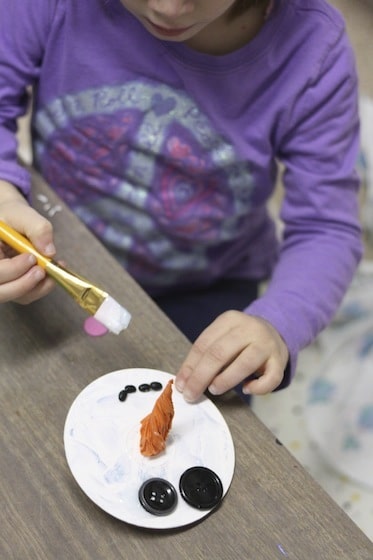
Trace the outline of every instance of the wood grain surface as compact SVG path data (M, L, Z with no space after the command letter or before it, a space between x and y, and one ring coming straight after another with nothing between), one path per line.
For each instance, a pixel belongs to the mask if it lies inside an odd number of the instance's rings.
M58 205L63 209L50 218L54 225L58 256L70 267L105 289L132 313L133 318L128 330L120 334L94 338L87 336L82 327L86 314L59 286L43 300L28 306L4 303L0 308L0 421L1 425L0 486L1 513L0 524L0 560L45 560L178 559L321 560L373 560L373 545L235 394L231 393L215 401L230 427L236 450L236 468L231 487L218 510L194 526L164 531L145 530L131 526L112 517L97 507L80 489L73 478L66 462L63 444L63 432L66 415L74 399L85 386L98 377L108 372L129 367L149 367L175 373L190 344L99 243L35 174L34 179L34 204L45 216Z

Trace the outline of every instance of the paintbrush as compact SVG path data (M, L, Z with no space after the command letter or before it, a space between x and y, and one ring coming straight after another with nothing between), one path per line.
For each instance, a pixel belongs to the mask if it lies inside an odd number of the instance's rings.
M123 330L127 328L131 318L130 313L117 302L107 293L84 278L71 271L38 252L28 239L0 220L0 239L19 253L31 253L36 257L38 265L45 269L46 273L68 292L79 305L113 333L118 334Z

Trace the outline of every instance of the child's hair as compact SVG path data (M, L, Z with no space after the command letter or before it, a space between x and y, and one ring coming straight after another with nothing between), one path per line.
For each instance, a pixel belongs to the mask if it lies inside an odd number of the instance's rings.
M266 3L269 0L236 0L236 1L233 5L229 13L229 17L232 19L235 18L245 12L253 6Z

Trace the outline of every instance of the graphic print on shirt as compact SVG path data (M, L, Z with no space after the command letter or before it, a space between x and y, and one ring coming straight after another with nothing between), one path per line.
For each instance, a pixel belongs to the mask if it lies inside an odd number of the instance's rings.
M89 90L57 99L36 114L34 125L38 136L35 156L46 179L81 219L104 243L130 273L145 284L170 284L189 271L197 277L209 266L215 245L236 239L251 206L252 180L248 165L222 137L190 97L163 84L136 81L124 85Z

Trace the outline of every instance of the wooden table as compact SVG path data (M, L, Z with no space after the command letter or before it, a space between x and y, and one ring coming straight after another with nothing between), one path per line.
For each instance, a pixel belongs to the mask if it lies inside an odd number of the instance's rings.
M160 532L136 528L112 517L96 506L78 487L66 463L63 444L64 422L71 403L87 384L107 372L130 367L149 367L175 373L190 344L98 242L55 196L39 177L35 176L34 205L45 215L51 214L60 258L64 259L70 267L103 287L116 299L129 309L133 316L130 328L119 335L90 338L81 327L87 314L60 288L43 300L26 307L3 303L0 310L1 359L0 364L0 419L1 431L0 486L1 511L0 534L0 559L5 560L72 560L151 559L155 557L164 560L192 559L315 560L373 560L373 545L270 432L235 395L230 394L216 401L230 428L236 449L236 469L231 486L220 508L201 522L191 527Z

